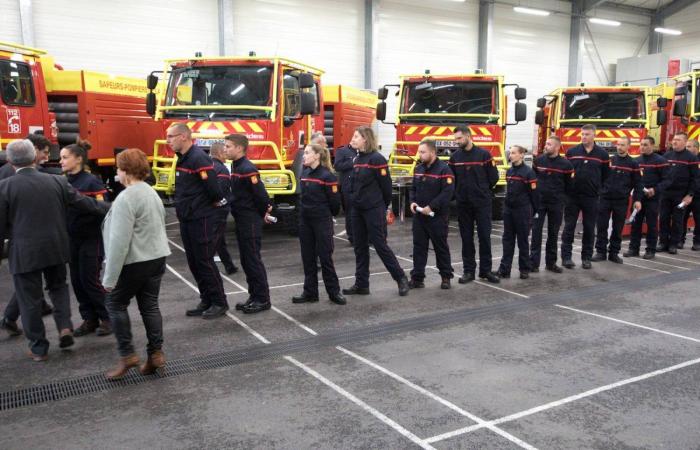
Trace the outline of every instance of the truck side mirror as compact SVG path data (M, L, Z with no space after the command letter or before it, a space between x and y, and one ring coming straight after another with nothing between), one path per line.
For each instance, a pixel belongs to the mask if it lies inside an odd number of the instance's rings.
M657 111L657 113L656 122L657 126L662 126L666 124L668 118L667 111L663 109Z
M518 87L514 89L514 96L516 100L525 100L527 97L527 92L526 88Z
M684 84L677 87L676 87L674 92L676 96L683 96L687 95L688 91L688 86L685 84Z
M536 111L534 120L536 125L542 125L544 122L545 117L544 115L544 111L541 109L540 109Z
M516 102L514 106L515 106L515 121L518 122L525 121L527 116L527 107L525 103Z
M146 79L147 84L147 88L150 90L154 90L157 86L159 80L157 76L153 74L149 74Z
M377 96L379 100L386 100L388 96L388 88L384 87L380 88L379 88L377 92Z
M386 116L387 104L383 100L379 102L378 101L376 108L376 116L377 120L382 121L386 120Z
M156 112L156 97L155 93L151 92L149 92L146 96L146 110L147 112L150 116L154 117Z
M658 108L666 108L666 107L668 103L668 99L664 97L659 97L656 102Z
M680 98L675 100L673 108L673 115L679 117L685 116L687 107L687 100L684 98Z
M543 97L537 99L536 106L539 108L544 108L546 105L546 99Z
M312 88L314 85L314 78L312 74L310 73L301 73L299 76L299 85L301 89L305 89Z
M312 93L305 92L301 93L300 105L301 115L310 115L316 113L316 101L315 97Z

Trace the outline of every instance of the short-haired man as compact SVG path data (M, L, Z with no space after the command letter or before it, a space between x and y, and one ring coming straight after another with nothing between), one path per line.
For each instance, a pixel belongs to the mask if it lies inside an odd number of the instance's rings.
M660 226L659 236L660 246L657 251L667 251L671 254L676 254L681 237L685 210L692 202L698 185L697 181L698 173L698 162L695 156L686 149L688 135L683 132L674 134L672 141L672 150L663 154L669 163L668 176L662 183L662 194L660 206Z
M461 285L475 280L476 266L474 236L474 227L476 226L479 243L479 277L494 283L499 283L499 278L492 270L491 234L492 216L492 202L493 190L498 182L499 176L496 164L491 155L488 151L475 145L472 140L469 126L457 126L454 131L454 139L459 147L450 157L449 165L455 175L456 185L455 195L457 202L458 218L462 242L463 276L458 280Z
M696 251L700 250L700 225L698 217L700 217L700 199L697 200L694 198L690 205L686 208L682 230L682 234L680 242L678 246L679 250L683 248L685 243L687 233L689 217L692 214L695 224L693 232L693 243L691 250ZM692 153L700 163L700 159L698 154L700 149L698 140L693 139L689 139L686 145L686 149ZM700 189L700 185L695 187Z
M415 167L413 180L409 192L410 209L413 213L413 257L414 265L409 283L410 288L424 288L425 268L427 262L429 242L432 242L436 258L436 265L442 280L441 289L449 289L453 272L448 243L449 205L454 192L454 176L448 165L437 157L437 149L435 140L423 140L418 147L418 155L421 163Z
M234 195L231 204L231 212L236 222L236 233L242 267L246 275L249 297L245 302L236 303L236 309L248 314L261 312L270 309L271 305L267 276L260 252L261 247L263 222L269 222L268 215L272 208L270 200L257 168L246 156L248 145L248 140L244 134L233 134L225 137L225 148L228 159L233 161L231 176L231 185Z
M595 224L597 216L598 199L600 191L609 173L609 156L606 150L596 144L595 139L596 129L594 125L586 124L581 129L581 143L569 149L566 153L567 159L572 163L574 170L574 182L564 212L564 229L562 233L561 255L563 266L571 270L576 266L572 259L573 244L576 225L581 212L583 225L583 234L581 256L583 269L590 269L595 237Z
M223 142L215 142L211 145L209 153L214 165L214 170L217 175L217 180L222 193L230 204L232 198L231 191L231 178L229 169L224 162L226 160L225 147ZM220 237L217 247L217 253L228 275L236 273L238 269L232 259L227 247L225 238L226 224L228 216L229 208L221 208L221 230L217 233Z
M641 140L640 145L641 155L638 160L643 194L641 198L641 209L636 215L632 224L628 251L622 256L629 257L639 257L643 223L647 224L646 247L643 259L654 259L658 238L659 198L660 200L662 182L666 179L669 165L667 159L655 152L654 147L655 141L653 137L647 136Z
M621 249L622 233L631 192L633 191L633 209L638 212L641 208L642 191L641 174L637 161L628 154L631 143L630 137L625 136L619 138L617 142L617 154L612 157L610 161L609 174L601 190L597 222L596 251L592 261L605 261L606 257L609 261L620 264L624 262L619 255ZM608 240L608 224L612 219L612 229Z
M222 316L228 309L228 302L224 291L222 278L214 262L214 257L219 241L217 233L220 229L222 208L226 208L227 201L221 191L211 158L201 149L194 144L189 127L182 123L176 123L167 130L167 143L177 154L175 193L175 207L180 226L181 236L189 268L195 279L200 293L200 301L197 306L186 311L186 316L198 316L208 320Z

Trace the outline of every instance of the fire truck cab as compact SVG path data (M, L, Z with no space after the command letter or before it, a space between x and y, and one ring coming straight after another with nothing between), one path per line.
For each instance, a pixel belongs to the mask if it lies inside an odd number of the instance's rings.
M660 149L668 149L674 133L679 132L687 132L689 139L700 140L700 70L679 75L655 87L655 91L659 97L655 108L664 121L668 116L668 121L663 123L663 126L652 134L655 138Z

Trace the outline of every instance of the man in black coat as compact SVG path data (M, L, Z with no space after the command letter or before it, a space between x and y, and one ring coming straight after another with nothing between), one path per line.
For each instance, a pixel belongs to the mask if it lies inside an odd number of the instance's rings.
M353 169L354 160L357 155L357 150L348 145L335 149L334 168L339 179L342 198L342 203L345 216L345 223L347 238L352 246L354 239L352 229L350 191L350 179Z
M79 194L68 184L66 178L40 173L34 165L36 150L29 140L11 142L7 148L8 161L17 169L17 174L0 182L0 240L10 238L9 258L9 269L13 279L25 334L29 341L30 351L29 356L35 361L46 361L49 346L41 316L43 277L47 280L47 289L54 305L54 318L60 334L60 347L65 348L73 345L72 328L68 287L66 283L66 265L70 256L66 220L66 207L73 206L88 213L104 215L109 207Z

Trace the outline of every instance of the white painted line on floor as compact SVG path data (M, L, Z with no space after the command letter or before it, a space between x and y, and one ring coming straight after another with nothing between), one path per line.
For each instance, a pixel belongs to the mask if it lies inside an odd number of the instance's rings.
M169 227L170 226L179 224L179 221L174 221L176 222L173 222L165 224L165 227Z
M396 422L341 387L337 385L317 372L290 356L284 356L285 359L301 369L342 396L349 400L385 424L389 426L402 435L410 440L417 445L424 449L435 449L433 447L417 436Z
M241 292L247 292L247 289L240 284L233 280L229 277L223 274L221 274L221 277L235 286L239 288Z
M700 358L696 358L688 361L634 377L596 388L574 395L538 406L491 421L486 424L494 425L498 425L516 420L560 406L607 391L630 384L695 365L700 364ZM426 442L433 443L468 433L485 427L485 425L477 424L425 439Z
M631 263L626 259L623 265L635 267L659 272L668 274L672 273L672 272L659 269L645 266L639 265L632 263Z
M642 329L686 340L698 343L700 343L700 339L698 339L654 328L631 322L626 321L608 316L591 312L570 307L558 304L555 304L556 307L591 316L607 320Z
M675 268L682 270L691 270L690 268L674 265L661 262L654 260L656 259L653 259L649 260L644 260L644 261L664 266Z
M178 278L186 284L196 292L199 293L199 289L178 272L170 266L171 265L166 264L166 268Z
M282 289L286 288L293 287L303 286L304 282L300 282L294 283L284 285L270 286L269 288L270 290L277 289ZM378 272L370 273L370 276L388 275L389 273L387 270L382 272ZM356 275L351 275L347 276L338 278L339 281L342 280L354 279ZM238 294L247 293L247 291L234 291L230 292L227 292L226 295ZM323 280L319 280L319 284L323 284Z
M536 448L518 438L497 427L490 425L483 419L463 409L451 402L435 394L397 374L341 346L337 346L336 349L357 360L377 370L424 395L433 400L462 415L505 438L519 446L526 449L532 449Z
M342 231L336 235L334 236L337 237L343 236L347 234L347 230L344 230Z
M272 306L272 310L276 312L305 331L313 336L317 336L318 334L316 331L305 325L288 314L281 310L275 306Z
M669 256L665 254L660 254L657 251L656 256L657 258L661 258L666 259L689 263L689 264L700 265L700 262L687 260L675 257Z
M270 344L270 341L249 326L232 313L227 310L226 315L237 323L247 331L261 342L265 344Z
M185 249L181 246L174 242L172 239L168 239L168 242L176 248L183 252L184 253L186 253Z
M487 282L484 282L477 280L472 281L477 284L492 288L498 290L518 296L524 298L531 298L527 295L519 293L503 288L491 283Z

